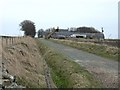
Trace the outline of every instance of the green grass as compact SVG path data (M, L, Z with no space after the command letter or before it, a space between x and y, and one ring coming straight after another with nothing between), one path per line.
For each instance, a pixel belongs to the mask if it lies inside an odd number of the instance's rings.
M90 73L78 64L75 62L71 60L70 60L66 57L61 54L60 54L52 49L49 48L39 41L36 42L39 44L39 48L42 55L46 61L48 65L51 69L51 72L52 78L54 82L58 88L97 88L102 87L101 83L95 79L95 77Z
M51 41L58 43L59 43L70 46L74 48L76 48L80 50L86 51L90 53L95 54L99 56L101 56L109 59L118 61L118 55L119 57L118 48L108 46L104 45L93 44L89 43L84 43L86 42L82 43L78 43L77 41L65 40L57 40L51 39Z

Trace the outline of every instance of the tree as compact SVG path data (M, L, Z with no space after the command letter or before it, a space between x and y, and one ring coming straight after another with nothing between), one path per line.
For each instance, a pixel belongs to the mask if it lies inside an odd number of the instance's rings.
M35 37L36 32L34 22L33 22L29 20L24 20L24 21L20 23L21 29L20 30L24 31L24 35L27 36Z
M41 29L39 30L38 31L38 38L42 38L44 33L44 31L45 30Z

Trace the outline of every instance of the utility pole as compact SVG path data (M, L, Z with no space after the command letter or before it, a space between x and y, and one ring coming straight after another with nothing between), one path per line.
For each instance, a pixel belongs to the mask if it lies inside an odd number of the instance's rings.
M104 33L103 27L101 29L103 34L103 31Z

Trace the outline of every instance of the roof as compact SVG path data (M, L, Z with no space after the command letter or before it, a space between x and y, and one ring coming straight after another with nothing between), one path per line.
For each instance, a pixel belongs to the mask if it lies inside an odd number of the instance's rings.
M84 33L101 33L101 32L92 27L81 27L77 28L77 31L75 32Z
M68 29L59 29L59 33L61 31L68 31Z

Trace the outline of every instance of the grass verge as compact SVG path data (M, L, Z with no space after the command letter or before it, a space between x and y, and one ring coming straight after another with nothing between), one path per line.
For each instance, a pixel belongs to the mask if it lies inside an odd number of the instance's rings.
M91 43L80 42L68 40L62 40L54 39L50 39L51 41L62 44L70 46L74 48L76 48L80 50L86 51L90 53L95 54L99 56L101 56L109 59L118 61L118 55L119 57L118 48L116 47L112 47L110 46L97 44Z
M58 88L101 88L102 86L100 82L96 80L94 76L78 64L75 62L71 60L70 60L66 57L61 54L60 54L46 46L44 44L37 40L37 42L39 46L40 52L46 61L51 70L51 72L52 78L54 82Z

